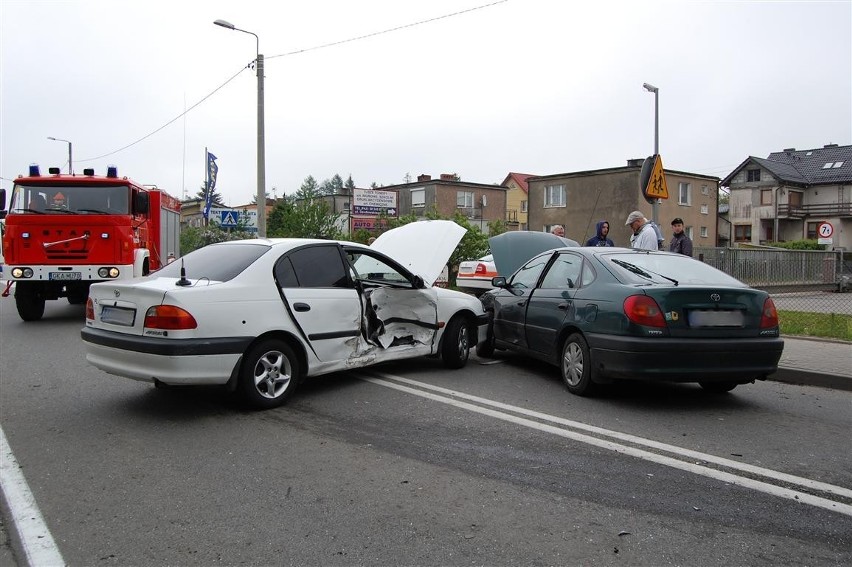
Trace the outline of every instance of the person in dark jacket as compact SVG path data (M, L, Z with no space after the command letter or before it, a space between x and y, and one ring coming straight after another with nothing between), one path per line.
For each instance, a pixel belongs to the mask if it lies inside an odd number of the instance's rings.
M679 217L672 220L673 237L670 242L669 251L686 255L691 257L693 254L693 245L691 239L685 234L683 220Z
M613 247L614 245L613 241L608 238L609 224L605 219L596 224L596 235L587 241L586 246L603 247Z

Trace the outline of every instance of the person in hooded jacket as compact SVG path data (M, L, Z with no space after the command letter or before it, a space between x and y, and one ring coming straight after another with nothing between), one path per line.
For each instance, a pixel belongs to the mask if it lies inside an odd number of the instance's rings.
M613 247L614 245L613 241L608 238L609 224L606 220L599 221L596 226L596 236L592 237L586 242L586 246L601 247Z

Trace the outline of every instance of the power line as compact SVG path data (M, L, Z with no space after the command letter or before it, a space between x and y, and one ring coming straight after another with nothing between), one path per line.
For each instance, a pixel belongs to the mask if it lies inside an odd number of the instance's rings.
M510 0L497 0L497 1L452 13L363 35L320 45L277 55L266 57L267 60L280 57L290 56L344 44L382 35L456 16L494 6ZM105 154L95 157L75 160L79 162L87 162L101 159L116 154L141 142L161 131L184 116L204 102L232 81L245 70L253 67L255 62L253 61L196 103L174 118L148 134L120 148Z

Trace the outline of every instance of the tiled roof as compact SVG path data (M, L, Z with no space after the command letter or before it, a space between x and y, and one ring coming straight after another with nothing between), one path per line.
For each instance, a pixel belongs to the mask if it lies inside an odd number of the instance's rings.
M504 180L502 185L506 185L510 179L515 181L515 183L525 192L523 193L528 193L528 184L527 180L531 177L535 176L531 174L526 174L510 172Z
M802 150L791 149L772 153L766 158L751 157L738 166L731 174L722 181L723 186L728 185L735 175L750 163L756 163L767 170L780 181L807 186L812 185L824 185L843 184L852 182L852 145L840 146L831 144L821 148Z

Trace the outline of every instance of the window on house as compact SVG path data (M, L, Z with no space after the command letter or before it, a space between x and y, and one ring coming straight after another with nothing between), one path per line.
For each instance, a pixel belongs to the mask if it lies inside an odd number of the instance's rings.
M709 208L707 204L702 204L701 207L701 214L709 214Z
M553 185L544 187L544 208L557 207L566 207L566 197L564 185Z
M682 182L679 183L679 187L678 204L687 206L691 205L691 184Z
M823 167L823 169L829 169L833 167L834 166L834 162L827 162Z
M709 195L709 190L708 186L704 185L702 185L702 191L701 191L703 195Z
M791 206L797 207L801 207L803 203L803 193L795 191L790 191L788 197L788 201Z
M344 202L343 207L345 212L350 210L350 202Z
M771 205L773 201L772 198L772 189L761 190L760 197L760 205Z
M457 194L457 208L473 208L474 204L474 193L472 192L459 191Z
M703 238L707 238L708 236L708 229L706 226L702 226L701 228L700 226L700 236Z
M820 223L812 222L807 222L807 232L806 239L817 239L818 237L817 230Z
M735 241L740 242L751 241L752 226L750 225L735 225L734 230L734 235Z
M523 213L527 213L528 211L528 202L527 200L523 200L520 205L522 214Z
M747 172L747 182L760 182L760 169L748 169Z
M838 168L842 166L844 162L843 161L839 161L834 163L833 168Z
M412 207L415 208L420 208L425 207L425 189L414 189L411 191Z

